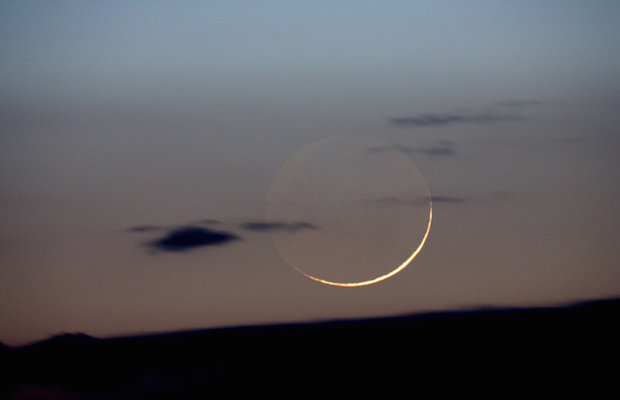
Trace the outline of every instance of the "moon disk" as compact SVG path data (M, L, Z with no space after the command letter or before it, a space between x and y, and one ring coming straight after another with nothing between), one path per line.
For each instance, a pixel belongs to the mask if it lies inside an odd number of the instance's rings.
M306 278L328 285L343 287L356 287L370 285L394 276L407 267L422 250L429 235L432 222L432 202L428 187L423 177L411 160L395 148L386 143L370 137L349 135L329 137L305 146L286 161L274 177L268 193L266 214L267 220L287 226L300 227L296 230L274 229L271 234L275 246L285 261Z

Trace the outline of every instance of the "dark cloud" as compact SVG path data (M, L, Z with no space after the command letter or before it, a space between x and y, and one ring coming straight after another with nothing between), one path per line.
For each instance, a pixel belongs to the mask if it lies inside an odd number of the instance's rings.
M403 146L380 146L370 147L368 151L376 153L387 152L393 150L397 150L409 154L418 154L437 157L451 157L456 156L456 150L454 144L449 141L443 141L433 146L425 147Z
M471 123L488 124L500 122L518 120L520 117L509 115L487 114L423 114L418 116L394 118L390 119L390 123L396 126L403 127L427 127L440 126L461 123Z
M165 236L150 243L149 246L154 249L169 252L180 252L190 250L198 247L211 246L220 246L240 238L235 235L227 232L223 232L192 226L188 226L175 229L167 233Z
M242 223L241 227L246 230L255 231L259 231L263 232L268 231L286 231L291 232L310 229L317 229L316 226L306 222L295 222L291 223L268 221L270 222L260 221L255 221L251 222Z
M534 100L514 100L510 101L507 101L498 103L499 106L508 107L520 108L537 106L542 104L542 102Z
M156 231L162 229L162 228L156 226L150 225L142 225L138 226L135 226L127 229L128 232L137 232L135 233L149 232Z

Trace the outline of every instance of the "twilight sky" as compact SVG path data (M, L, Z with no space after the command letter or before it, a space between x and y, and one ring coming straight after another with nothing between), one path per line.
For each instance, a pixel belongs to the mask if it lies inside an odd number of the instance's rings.
M468 307L551 305L620 295L620 24L619 1L209 1L25 1L0 2L0 341L16 346L59 333L78 331L101 337L137 333L236 325L390 315ZM312 281L294 269L346 280L364 280L387 273L418 247L428 220L428 189L433 197L433 222L425 246L409 266L388 280L357 288L339 288Z

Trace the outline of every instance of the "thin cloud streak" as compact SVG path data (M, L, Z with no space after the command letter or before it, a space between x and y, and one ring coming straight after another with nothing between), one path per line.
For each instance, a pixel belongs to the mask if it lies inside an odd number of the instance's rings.
M265 232L270 231L283 231L292 232L311 229L318 229L315 225L305 222L295 222L291 223L268 221L270 222L258 221L254 221L252 222L248 222L241 224L241 227L246 230L253 231Z
M197 224L209 225L220 224L222 223L222 221L215 219L202 219L204 220L197 221Z
M392 125L399 127L417 127L421 128L439 126L451 125L461 123L467 123L490 124L501 122L519 120L520 117L512 115L484 114L422 114L417 116L407 117L403 117L393 118L389 120Z
M431 199L434 204L444 204L451 205L475 203L481 203L489 201L499 201L508 200L514 198L514 194L506 191L496 191L486 195L468 197L445 195L431 195ZM411 198L385 197L383 198L369 199L365 201L381 204L405 206L423 206L427 205L429 201L428 197L422 196L423 197Z
M432 196L432 201L435 203L461 203L467 201L467 199L461 197L443 196Z
M139 225L141 226L136 226L128 228L126 232L141 233L156 231L163 229L163 228L157 226L151 225Z
M510 101L506 101L498 103L498 105L503 107L522 108L530 107L539 106L543 104L541 101L533 100L512 100Z
M389 205L410 206L419 206L428 205L429 199L425 197L414 198L412 199L408 199L392 197L383 197L385 198L368 199L366 202Z
M428 147L400 146L380 146L370 147L368 150L373 153L382 153L396 150L408 154L417 154L435 157L453 157L457 155L455 145L449 141L442 141L436 145Z

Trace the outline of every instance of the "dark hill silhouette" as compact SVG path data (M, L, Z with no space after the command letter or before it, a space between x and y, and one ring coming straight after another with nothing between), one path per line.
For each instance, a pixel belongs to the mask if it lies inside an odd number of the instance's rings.
M89 344L99 340L99 339L93 337L86 334L77 332L78 333L64 333L23 347L21 351L35 352L57 351L61 349L64 352L73 349L80 350L84 348Z
M385 382L388 388L417 392L430 390L437 396L444 394L462 394L469 390L496 390L499 397L516 392L557 395L562 392L576 394L580 388L590 396L615 385L620 332L615 320L620 314L620 300L614 299L555 308L501 309L428 313L401 317L212 329L116 338L98 339L82 334L66 334L23 347L9 349L3 362L11 366L4 388L5 397L30 387L46 388L87 398L204 398L218 388L229 391L266 389L272 391L287 385L298 388L297 394L312 388L333 386L366 393L368 386Z

